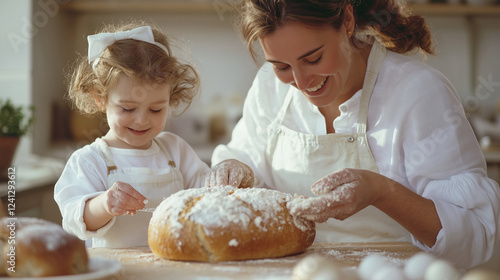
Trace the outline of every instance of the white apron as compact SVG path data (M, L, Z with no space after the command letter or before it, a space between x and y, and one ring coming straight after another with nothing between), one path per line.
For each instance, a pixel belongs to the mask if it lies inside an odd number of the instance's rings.
M128 183L148 199L147 208L155 208L162 202L164 198L178 191L183 189L183 178L179 170L176 168L171 156L160 141L152 140L157 143L161 151L167 158L169 162L169 168L161 169L152 169L144 167L122 168L117 167L114 163L112 155L105 141L100 138L96 140L99 148L105 157L107 162L108 170L108 189L117 181ZM148 246L147 237L148 228L152 213L148 212L137 211L136 215L132 216L128 215L119 216L115 217L115 222L109 230L101 237L92 239L92 247L98 247L121 248L129 247Z
M370 53L367 72L363 86L357 125L357 133L351 134L341 134L313 135L301 133L290 129L283 125L283 120L293 97L293 91L289 91L276 119L268 127L268 140L266 150L266 156L272 167L274 184L278 190L289 193L315 197L310 188L317 180L342 168L353 168L370 170L374 172L379 172L366 138L366 128L369 100L375 84L379 70L385 58L386 49L376 41ZM409 232L381 211L372 206L368 207L343 221L330 219L325 223L317 224L316 242L358 242L411 241Z

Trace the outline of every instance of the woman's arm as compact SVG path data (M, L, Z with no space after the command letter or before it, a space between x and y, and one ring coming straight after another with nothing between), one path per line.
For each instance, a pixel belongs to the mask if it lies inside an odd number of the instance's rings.
M429 247L434 246L439 232L442 228L441 222L433 201L418 195L399 183L381 175L373 173L368 175L373 178L372 185L378 185L380 192L377 199L373 203L374 206L386 214L404 227L417 239Z
M375 206L404 227L416 238L430 247L434 245L437 236L442 227L433 202L413 192L399 183L379 174L367 170L346 168L328 175L314 183L311 188L317 197L297 199L288 204L291 214L300 216L313 221L321 223L331 218L342 220L346 219L370 205Z

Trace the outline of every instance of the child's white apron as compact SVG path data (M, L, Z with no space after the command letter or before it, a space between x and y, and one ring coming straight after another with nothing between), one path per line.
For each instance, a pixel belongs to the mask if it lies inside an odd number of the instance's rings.
M121 168L116 166L114 162L113 157L105 141L100 138L96 140L99 148L105 157L107 162L108 170L108 190L117 181L128 183L148 199L147 208L155 208L162 202L164 198L184 188L183 179L172 158L161 142L154 140L160 148L160 150L167 158L169 162L169 167L165 169L153 169L142 167ZM92 239L92 247L98 247L122 248L127 247L148 246L147 237L149 222L153 213L137 211L136 215L132 216L129 215L117 216L111 228L101 237Z
M268 127L268 133L269 137L266 149L266 156L271 165L273 172L273 179L277 189L284 192L309 196L315 196L310 188L317 180L342 168L351 168L364 169L379 172L367 141L366 134L367 119L369 100L375 84L379 70L385 58L386 49L377 42L373 45L369 58L368 69L363 86L357 125L357 133L351 134L344 134L310 135L291 130L283 125L283 120L293 97L291 90L287 95L277 117ZM396 222L375 207L370 206L343 221L330 219L325 223L317 224L316 242L336 242L407 241L411 240L409 232Z

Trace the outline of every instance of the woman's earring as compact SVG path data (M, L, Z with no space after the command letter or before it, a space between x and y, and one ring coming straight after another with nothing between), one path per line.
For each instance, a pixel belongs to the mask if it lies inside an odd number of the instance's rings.
M351 31L350 31L347 33L348 37L352 37L351 36L353 32Z

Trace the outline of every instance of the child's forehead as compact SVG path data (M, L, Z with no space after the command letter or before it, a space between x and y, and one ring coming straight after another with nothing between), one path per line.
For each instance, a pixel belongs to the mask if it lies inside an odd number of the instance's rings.
M109 97L114 99L127 100L134 102L139 102L147 100L151 101L152 99L160 102L164 100L168 101L170 94L170 86L167 84L162 85L156 84L150 84L140 80L124 76L120 77L115 86L109 90Z
M125 76L121 76L117 81L114 87L116 89L122 89L130 91L131 90L155 90L163 88L169 88L169 84L161 84L151 83L137 78L133 78Z

